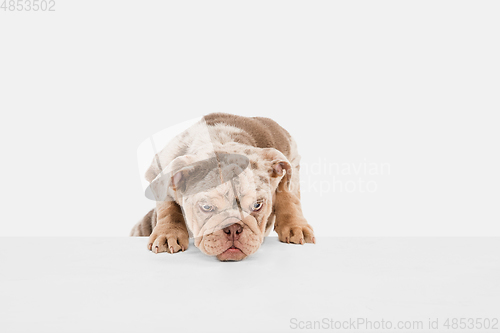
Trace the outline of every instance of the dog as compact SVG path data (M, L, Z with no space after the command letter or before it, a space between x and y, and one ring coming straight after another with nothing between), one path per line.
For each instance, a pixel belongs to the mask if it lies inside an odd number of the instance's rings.
M281 242L295 244L316 243L313 229L304 217L301 209L299 180L300 158L295 141L287 131L271 119L263 117L246 117L222 113L213 113L205 116L198 122L170 141L154 158L145 175L146 180L150 183L146 195L156 201L156 207L132 228L131 236L149 236L148 249L156 253L166 252L173 253L188 250L189 236L194 237L194 244L205 254L216 257L221 261L239 261L256 252L273 227Z

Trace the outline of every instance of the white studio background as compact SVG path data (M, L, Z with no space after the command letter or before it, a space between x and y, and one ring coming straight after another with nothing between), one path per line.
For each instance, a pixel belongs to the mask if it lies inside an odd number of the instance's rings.
M131 228L154 204L143 196L136 154L138 146L149 136L168 127L213 112L226 112L249 116L265 116L275 119L296 138L303 161L303 209L318 236L499 236L500 209L499 99L500 83L500 3L493 1L251 1L56 1L55 12L0 12L0 134L2 146L0 236L127 236Z

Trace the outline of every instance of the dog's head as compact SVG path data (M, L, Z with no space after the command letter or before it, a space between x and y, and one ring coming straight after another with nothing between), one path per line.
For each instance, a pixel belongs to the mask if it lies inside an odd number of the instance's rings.
M263 241L267 223L273 209L273 196L280 181L289 182L291 175L290 163L282 153L272 148L248 148L243 152L236 150L217 152L213 156L200 161L193 155L181 156L172 161L169 166L170 171L152 182L150 187L158 201L158 194L173 199L182 207L185 221L195 240L195 244L204 254L213 255L222 261L240 260L257 251Z

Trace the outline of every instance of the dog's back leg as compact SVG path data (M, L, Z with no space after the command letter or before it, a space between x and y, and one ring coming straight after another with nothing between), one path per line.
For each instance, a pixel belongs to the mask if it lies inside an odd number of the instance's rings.
M144 216L142 220L137 223L132 229L130 235L131 236L150 236L156 224L156 223L157 218L156 209L152 209Z

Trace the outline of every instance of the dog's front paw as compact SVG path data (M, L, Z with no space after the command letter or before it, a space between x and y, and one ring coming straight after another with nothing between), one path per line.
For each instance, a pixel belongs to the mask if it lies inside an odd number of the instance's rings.
M298 244L311 243L315 243L315 239L313 230L311 226L307 222L299 224L286 223L275 225L275 230L278 234L278 237L281 242Z
M171 253L175 253L180 251L184 251L188 248L189 242L189 236L187 231L179 229L164 229L156 230L156 228L150 236L148 243L148 249L156 253L167 252Z

